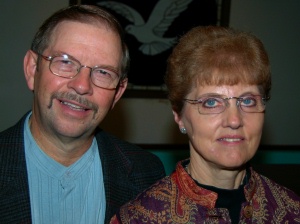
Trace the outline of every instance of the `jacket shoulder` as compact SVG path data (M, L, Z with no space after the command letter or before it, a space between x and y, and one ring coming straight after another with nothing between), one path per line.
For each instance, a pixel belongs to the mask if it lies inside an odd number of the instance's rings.
M161 161L157 156L150 152L136 145L123 140L118 138L117 137L102 130L99 130L96 135L97 140L100 154L105 155L100 159L106 160L113 157L108 156L113 156L115 162L117 162L116 160L120 159L122 163L134 163L136 169L140 169L144 170L157 168L159 170L163 170L164 176L165 176L163 165Z
M106 210L106 221L108 222L110 218L114 215L121 206L130 200L134 198L145 189L149 187L157 181L165 176L165 171L162 163L157 156L135 145L120 139L102 130L98 130L96 137L103 171L107 205Z
M12 127L5 130L0 133L0 220L4 223L31 223L29 191L28 185L26 164L25 159L23 132L26 115L16 124Z

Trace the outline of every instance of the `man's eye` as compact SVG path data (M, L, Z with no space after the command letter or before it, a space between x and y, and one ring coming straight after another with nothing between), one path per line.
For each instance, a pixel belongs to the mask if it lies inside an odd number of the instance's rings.
M108 70L102 69L97 69L95 71L94 69L94 73L97 75L106 76L111 76L110 72Z
M95 77L96 78L103 78L110 79L114 80L118 78L118 74L113 71L106 69L100 68L95 69L93 70L93 74Z
M73 62L69 60L62 60L60 61L62 64L66 64L69 65L73 64Z
M55 59L57 60L53 60L52 65L51 64L52 68L52 69L60 71L59 72L59 73L64 72L72 72L77 69L77 65L71 60L60 58Z
M74 65L73 61L64 59L62 58L57 58L57 59L52 62L52 63L62 66L70 66Z

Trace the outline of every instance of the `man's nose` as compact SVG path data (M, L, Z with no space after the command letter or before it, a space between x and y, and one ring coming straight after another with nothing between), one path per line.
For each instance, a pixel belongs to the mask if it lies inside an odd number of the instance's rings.
M68 87L74 89L76 92L77 93L81 95L90 94L92 93L92 91L91 74L92 68L87 66L82 66L79 71L77 75L73 78L69 80L68 85Z

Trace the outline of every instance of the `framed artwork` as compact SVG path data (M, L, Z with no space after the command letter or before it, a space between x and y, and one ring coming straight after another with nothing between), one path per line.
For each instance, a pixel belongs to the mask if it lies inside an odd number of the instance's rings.
M153 0L149 1L133 0L117 0L113 1L99 0L70 0L70 5L77 4L88 4L97 5L106 9L116 16L125 30L125 40L128 46L131 60L130 70L128 74L129 83L126 91L123 97L140 98L166 98L165 88L163 79L166 68L167 59L178 39L181 36L193 27L201 25L211 25L228 26L229 22L230 0Z

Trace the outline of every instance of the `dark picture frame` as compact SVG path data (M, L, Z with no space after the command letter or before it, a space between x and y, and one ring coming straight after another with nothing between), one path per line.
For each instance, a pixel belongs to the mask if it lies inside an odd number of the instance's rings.
M100 0L70 0L69 5L80 4L86 4L97 5L105 8L116 16L125 30L125 40L129 48L131 60L131 67L128 76L129 83L123 98L166 98L166 93L163 78L166 68L166 61L176 43L177 39L193 27L200 25L216 25L225 27L229 26L230 7L230 0L157 0L147 1L125 0L106 1Z

